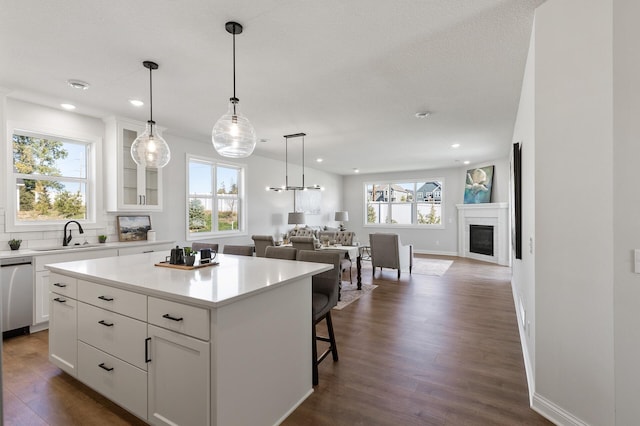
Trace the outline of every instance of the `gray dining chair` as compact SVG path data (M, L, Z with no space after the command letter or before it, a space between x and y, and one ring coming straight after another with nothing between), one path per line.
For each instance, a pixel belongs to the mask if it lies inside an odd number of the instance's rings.
M334 269L317 274L312 277L312 356L313 366L312 377L314 386L318 384L318 366L331 352L334 362L338 360L338 354L336 342L331 316L331 311L338 301L338 293L340 281L340 253L332 252L321 250L299 250L297 260L302 261L332 264ZM316 331L316 325L323 320L327 321L326 322L328 337L317 336ZM329 342L329 347L319 357L317 351L317 341Z
M280 259L287 260L297 260L297 254L298 250L293 247L287 247L267 246L265 252L265 257L270 258Z
M219 244L217 243L201 242L194 242L191 244L191 248L195 251L199 251L204 248L209 249L216 252L217 253L219 248Z
M252 235L252 240L254 241L255 249L255 253L257 257L265 257L265 251L268 246L274 246L275 244L274 240L272 235Z
M248 256L253 256L254 247L250 245L231 245L225 244L223 247L223 254L237 255Z

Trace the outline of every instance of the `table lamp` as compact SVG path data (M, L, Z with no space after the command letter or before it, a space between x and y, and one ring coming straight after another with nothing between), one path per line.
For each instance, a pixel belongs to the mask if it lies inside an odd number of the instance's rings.
M304 224L305 222L305 216L303 212L292 212L288 213L288 224L293 224L295 225L294 229L298 228L297 224Z
M347 211L336 211L335 213L334 220L340 222L340 230L342 231L346 230L343 222L345 222L349 220Z

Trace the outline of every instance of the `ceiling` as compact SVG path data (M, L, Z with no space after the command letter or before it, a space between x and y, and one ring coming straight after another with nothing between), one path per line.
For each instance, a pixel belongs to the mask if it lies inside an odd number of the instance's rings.
M171 134L209 143L214 122L225 112L232 93L232 36L225 31L224 23L232 19L244 25L244 32L236 37L236 92L241 110L253 124L260 140L254 154L283 160L285 134L305 132L306 165L347 176L356 168L366 173L462 166L464 159L474 163L508 156L535 8L544 0L233 0L117 0L105 1L65 0L46 2L31 0L0 0L4 25L0 26L0 87L8 89L10 97L59 108L63 101L77 106L76 113L99 117L114 115L145 121L149 118L149 71L142 66L142 60L154 60L160 67L153 74L153 115L171 147ZM67 79L80 79L92 85L87 91L68 87ZM135 97L148 103L137 109L127 102ZM416 112L431 112L429 118L415 118Z

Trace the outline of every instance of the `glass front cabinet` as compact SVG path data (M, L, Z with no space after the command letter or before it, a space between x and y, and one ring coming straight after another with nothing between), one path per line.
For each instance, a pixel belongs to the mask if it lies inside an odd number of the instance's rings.
M138 166L133 160L130 153L131 146L138 135L144 132L146 124L138 122L114 117L104 119L106 127L106 140L104 146L105 183L107 207L107 211L162 211L162 169ZM157 128L157 131L161 133L163 129Z

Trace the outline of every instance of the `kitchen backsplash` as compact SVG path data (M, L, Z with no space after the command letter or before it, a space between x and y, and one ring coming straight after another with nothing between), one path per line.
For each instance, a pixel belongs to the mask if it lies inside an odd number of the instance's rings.
M60 230L49 231L12 232L10 233L5 232L5 218L6 212L4 208L0 208L0 251L9 250L8 241L12 239L22 239L21 248L35 248L57 246L62 244L63 232L63 225L60 225ZM83 234L79 234L75 225L70 228L74 231L73 236L72 244L78 243L82 244L85 240L91 244L98 243L98 235L108 235L107 242L113 242L118 241L118 237L116 228L117 214L105 214L102 221L107 225L103 228L93 229L85 229Z

